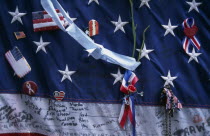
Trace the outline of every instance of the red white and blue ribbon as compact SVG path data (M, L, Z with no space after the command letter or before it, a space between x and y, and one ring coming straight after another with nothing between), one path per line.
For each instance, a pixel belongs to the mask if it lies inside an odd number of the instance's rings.
M197 26L195 24L194 18L188 18L186 19L185 19L183 23L182 24L182 25L184 29L185 38L183 42L183 47L186 53L189 53L189 46L191 42L199 51L201 46L198 40L195 35L196 35L196 34L198 30Z
M121 128L124 128L125 126L125 124L127 120L128 117L133 127L133 136L135 136L135 104L134 100L135 100L133 95L126 95L124 98L123 103L121 109L120 115L118 120Z
M121 109L120 115L118 120L121 127L124 128L125 124L127 120L128 117L133 127L133 136L135 136L135 101L134 94L136 91L135 85L138 80L137 76L132 71L128 70L127 69L124 75L121 87L120 86L120 91L127 95L123 98L123 103Z
M131 72L133 71L127 70L124 75L121 87L120 86L120 91L121 91L126 94L129 94L129 85L134 86L138 80L138 77L134 74L136 73Z

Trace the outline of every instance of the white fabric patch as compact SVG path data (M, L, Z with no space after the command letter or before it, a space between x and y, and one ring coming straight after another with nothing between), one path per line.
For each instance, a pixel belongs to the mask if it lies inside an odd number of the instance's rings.
M34 29L39 28L47 27L52 26L56 26L58 25L54 22L45 22L47 23L43 23L33 24ZM62 25L64 25L64 21L61 21Z
M89 103L67 102L61 102L45 98L31 97L26 95L12 94L0 94L0 133L22 132L31 133L35 132L51 136L69 136L73 135L80 136L128 136L132 135L132 126L129 121L127 122L124 130L119 127L118 121L119 113L120 115L121 104L107 104ZM210 136L210 109L189 108L185 108L179 112L175 113L175 116L171 119L172 123L172 134L179 136L185 135L190 136ZM165 131L165 107L141 106L136 106L136 134L140 136L160 136L164 135Z

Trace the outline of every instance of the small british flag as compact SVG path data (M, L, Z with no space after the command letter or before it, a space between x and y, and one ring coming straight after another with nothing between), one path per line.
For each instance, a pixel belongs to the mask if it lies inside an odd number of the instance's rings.
M20 51L17 47L12 48L14 49L7 51L9 52L6 52L5 56L11 66L15 72L16 75L20 78L24 77L27 74L31 71L31 67L30 66Z

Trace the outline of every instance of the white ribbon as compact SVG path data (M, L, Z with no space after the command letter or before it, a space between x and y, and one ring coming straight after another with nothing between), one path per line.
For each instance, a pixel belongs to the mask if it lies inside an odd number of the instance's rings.
M31 84L27 82L26 84L26 88L28 88L29 92L30 96L32 94L30 93L35 93L33 89L31 88Z
M69 17L65 11L62 7L58 2L57 0L41 0L41 3L43 7L52 18L53 20L59 27L61 29L65 32L66 32L72 37L88 51L90 55L96 59L101 59L107 61L107 62L119 65L126 69L134 71L140 64L140 62L137 62L134 58L119 54L111 51L105 48L101 45L97 44L89 37L78 27L73 22ZM55 8L59 9L60 11L66 19L69 24L69 26L66 30L63 26L55 10Z

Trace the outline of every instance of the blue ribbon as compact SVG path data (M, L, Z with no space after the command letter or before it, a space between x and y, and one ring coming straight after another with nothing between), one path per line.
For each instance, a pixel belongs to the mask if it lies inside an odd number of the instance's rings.
M133 128L132 126L133 131L132 129L133 135L134 136L136 135L135 125L136 127L135 113L135 99L133 95L130 95L130 97L132 104L132 115L133 119L132 122Z
M58 2L57 0L41 0L41 3L43 7L52 18L53 20L59 27L61 29L65 32L66 32L72 37L88 51L90 55L96 59L101 59L106 61L110 63L116 64L126 69L134 71L140 64L140 62L137 62L134 58L119 54L111 51L105 48L101 45L97 44L89 37L78 27L73 22L69 17L65 11L62 7ZM69 24L69 26L66 30L63 26L55 10L55 8L59 9L68 22Z

